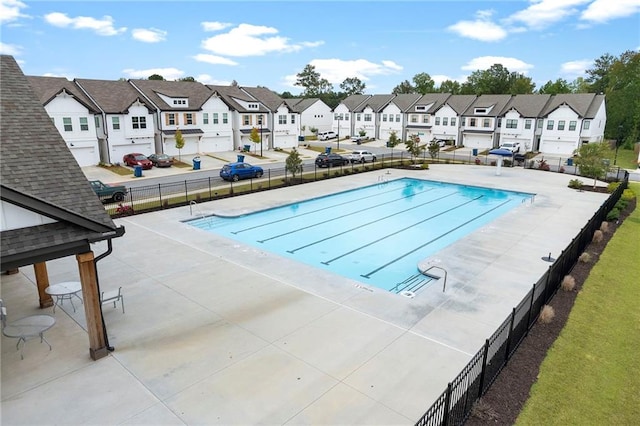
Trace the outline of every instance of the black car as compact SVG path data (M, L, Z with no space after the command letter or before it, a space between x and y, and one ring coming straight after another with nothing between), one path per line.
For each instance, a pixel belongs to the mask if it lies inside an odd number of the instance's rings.
M330 153L330 154L323 153L323 154L318 155L315 161L316 166L321 167L326 167L343 166L348 164L349 160L341 155L337 154Z

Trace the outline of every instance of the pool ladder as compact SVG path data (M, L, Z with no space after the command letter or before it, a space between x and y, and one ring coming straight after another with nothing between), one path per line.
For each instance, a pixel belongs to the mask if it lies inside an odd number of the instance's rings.
M433 280L438 280L443 277L427 273L433 269L438 269L444 272L443 291L444 292L446 288L447 275L447 271L443 268L436 266L432 266L427 269L409 277L403 281L396 284L393 289L389 290L395 293L404 295L408 297L413 297L417 291L423 288Z

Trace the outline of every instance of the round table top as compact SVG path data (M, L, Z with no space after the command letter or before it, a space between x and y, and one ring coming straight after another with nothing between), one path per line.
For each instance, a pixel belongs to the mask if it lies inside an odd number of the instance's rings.
M52 285L51 285L44 290L48 294L57 296L77 293L77 292L81 291L81 282L64 282Z
M8 337L25 337L38 335L52 327L56 322L55 318L49 315L33 315L13 321L5 326L3 333Z

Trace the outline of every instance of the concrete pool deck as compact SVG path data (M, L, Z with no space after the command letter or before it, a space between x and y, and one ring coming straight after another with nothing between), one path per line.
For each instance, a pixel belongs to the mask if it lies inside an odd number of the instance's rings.
M54 350L36 340L28 342L22 362L14 340L2 336L2 424L27 424L414 424L551 265L540 258L559 255L604 201L608 195L569 189L566 184L574 176L519 168L507 168L497 177L494 167L437 165L426 171L396 170L378 171L200 204L191 213L188 206L116 220L127 228L125 237L114 240L114 252L97 264L102 290L124 287L126 313L105 305L104 314L111 344L117 349L106 358L94 362L89 359L83 307L74 313L69 304L55 312L57 323L46 335ZM534 193L535 202L523 204L421 263L448 270L445 293L439 280L409 299L341 277L214 235L181 222L203 214L247 212L405 176ZM43 312L38 308L33 267L24 267L15 275L2 276L2 296L12 318ZM62 259L47 263L51 283L79 279L75 259ZM106 245L95 246L96 256L106 251Z

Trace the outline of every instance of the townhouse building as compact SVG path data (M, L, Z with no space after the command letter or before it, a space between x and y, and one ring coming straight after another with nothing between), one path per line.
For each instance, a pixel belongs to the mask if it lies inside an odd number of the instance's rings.
M289 105L275 93L268 89L263 87L242 87L241 89L260 102L271 111L268 117L267 128L272 129L271 134L271 138L267 140L267 144L262 148L267 149L279 148L280 149L288 149L298 146L298 136L300 131L299 122L300 117L298 113L293 111Z
M379 137L380 117L380 113L385 106L396 96L394 95L371 95L364 100L353 112L354 119L352 122L354 126L354 133L371 139L375 139Z
M434 139L432 129L435 121L433 115L441 109L445 102L451 95L447 93L430 93L422 95L408 111L407 130L407 139L413 135L417 135L421 143L425 143Z
M291 111L299 115L298 123L299 135L305 137L314 134L311 129L315 129L319 132L331 130L333 119L333 114L330 107L319 98L289 98L283 100L289 107Z
M355 112L371 95L350 95L339 103L338 107L334 108L334 112L331 129L342 137L352 135L358 134L358 130L355 125Z
M379 128L378 138L382 140L388 140L393 132L401 140L405 140L408 138L407 129L407 114L410 109L421 98L421 94L398 94L389 101L382 109L380 113Z
M498 146L500 129L499 122L501 118L500 114L506 105L511 99L513 95L479 95L462 114L461 121L462 144L466 147L481 149L490 149Z
M497 145L505 143L519 143L521 153L531 151L534 147L538 147L542 132L542 125L537 125L542 123L542 112L551 99L551 95L545 95L523 94L513 96L500 114L502 118L499 125L500 131L500 138Z
M48 77L28 76L27 80L71 152L76 161L81 167L97 164L100 160L100 153L96 126L100 126L100 122L95 119L99 111L98 107L72 82L63 77Z

